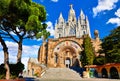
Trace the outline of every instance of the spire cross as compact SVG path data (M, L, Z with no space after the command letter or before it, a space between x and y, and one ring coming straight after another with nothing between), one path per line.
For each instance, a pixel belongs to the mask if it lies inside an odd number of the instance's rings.
M69 5L71 9L73 8L73 4L71 4Z

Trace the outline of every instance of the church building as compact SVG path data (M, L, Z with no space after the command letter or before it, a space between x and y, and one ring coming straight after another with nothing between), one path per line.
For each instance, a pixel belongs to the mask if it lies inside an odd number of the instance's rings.
M73 9L73 5L70 5L70 9L68 13L68 17L67 22L64 18L61 12L60 15L58 19L55 24L55 34L54 38L48 39L48 41L43 43L40 47L38 53L38 59L34 60L35 59L30 58L28 64L28 68L29 74L38 72L41 75L44 69L44 67L51 68L67 68L72 67L81 66L80 57L81 59L81 52L85 49L82 46L84 40L83 39L84 35L89 35L89 36L91 39L92 44L95 51L95 54L96 56L99 55L98 52L99 49L101 49L101 45L100 47L101 42L99 38L99 34L97 30L96 29L94 33L95 37L94 39L91 38L91 34L90 29L88 17L84 14L82 10L80 10L80 14L77 19L76 17L75 10Z

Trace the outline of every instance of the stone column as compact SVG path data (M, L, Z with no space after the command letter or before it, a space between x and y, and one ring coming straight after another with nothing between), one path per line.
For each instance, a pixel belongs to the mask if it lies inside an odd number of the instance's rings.
M120 78L120 72L118 73L119 75L119 80Z
M102 73L98 73L98 77L101 78L102 77Z
M108 74L108 78L111 78L110 75L109 71Z
M72 66L73 65L72 60L72 58L70 58L70 66Z
M45 42L43 42L43 43L42 47L43 45L42 50L42 63L45 63Z
M107 68L106 68L108 76L108 78L112 78L110 76L110 67L109 67Z

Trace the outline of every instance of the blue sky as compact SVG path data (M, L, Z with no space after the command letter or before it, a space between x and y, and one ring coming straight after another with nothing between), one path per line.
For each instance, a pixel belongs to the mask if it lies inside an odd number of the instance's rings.
M99 33L100 38L103 38L109 34L111 30L117 27L118 26L120 26L120 0L32 0L35 2L39 4L40 4L44 5L47 12L47 18L46 22L48 25L48 26L47 30L50 31L51 35L50 37L53 37L54 35L54 27L55 23L59 16L62 11L62 13L65 20L69 19L68 18L69 6L71 4L73 4L73 7L76 13L76 17L78 17L80 13L81 9L83 10L84 14L88 16L92 38L94 38L94 36L93 34L96 29L100 32ZM33 57L36 58L37 56L39 46L42 44L42 39L36 40L37 39L31 40L28 39L24 41L23 46L23 50L22 63L23 61L26 66L29 57ZM10 61L11 62L15 63L16 61L17 48L17 44L11 41L7 40L6 39L7 46L8 44ZM3 61L4 55L2 50L2 46L0 44L0 53L1 55L0 60L0 64L4 62Z

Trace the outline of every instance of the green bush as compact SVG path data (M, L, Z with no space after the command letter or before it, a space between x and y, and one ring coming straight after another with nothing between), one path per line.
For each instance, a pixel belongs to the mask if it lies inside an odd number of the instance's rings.
M19 62L15 64L9 64L10 72L11 76L9 76L13 79L18 77L19 73L23 71L24 69L24 64L23 64L20 62ZM5 77L6 70L3 63L2 65L1 63L0 68L0 79L4 79Z
M18 77L19 73L23 71L24 69L24 64L23 64L20 62L16 63L18 64L10 64L10 72L12 76Z
M5 77L5 73L6 71L4 67L4 64L1 64L0 67L0 79L4 79Z

